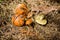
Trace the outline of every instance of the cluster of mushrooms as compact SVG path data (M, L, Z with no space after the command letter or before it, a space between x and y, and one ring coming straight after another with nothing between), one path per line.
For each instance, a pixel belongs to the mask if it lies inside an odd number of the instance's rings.
M12 24L19 27L25 25L30 25L33 21L31 14L31 13L28 12L28 9L26 5L24 4L18 4L14 10L14 15L12 15ZM44 25L48 22L46 21L48 20L44 19L44 15L43 14L39 14L35 16L34 17L35 22L40 23L38 24Z

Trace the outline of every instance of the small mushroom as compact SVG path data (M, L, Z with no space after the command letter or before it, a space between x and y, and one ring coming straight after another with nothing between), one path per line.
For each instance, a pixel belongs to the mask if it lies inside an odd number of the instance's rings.
M27 14L27 18L31 18L33 15L34 14L30 12Z
M33 21L32 18L26 20L26 25L30 25Z
M44 19L44 15L43 14L39 14L34 17L36 22L42 25L44 25L48 22L46 21L48 20Z

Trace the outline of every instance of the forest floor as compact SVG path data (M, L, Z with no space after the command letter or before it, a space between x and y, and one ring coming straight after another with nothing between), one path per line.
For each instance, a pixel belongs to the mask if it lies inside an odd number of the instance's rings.
M60 1L58 0L0 0L0 40L60 40ZM17 5L21 3L25 3L30 11L31 12L36 14L43 13L45 14L45 17L48 21L49 22L45 25L44 26L34 22L35 24L32 25L34 26L28 26L18 27L14 26L11 22L11 16L14 14L13 11L16 6ZM32 15L32 17L33 17L33 16Z

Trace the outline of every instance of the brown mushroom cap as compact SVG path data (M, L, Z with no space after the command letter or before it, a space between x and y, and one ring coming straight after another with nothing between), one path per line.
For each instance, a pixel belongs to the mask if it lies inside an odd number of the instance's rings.
M33 22L31 18L27 20L26 21L26 25L29 25Z
M19 15L27 13L27 9L28 10L26 5L24 4L18 4L14 11L14 13L18 14Z
M13 17L12 15L12 21L13 25L18 26L22 26L24 23L24 17L20 18L22 17L14 15Z

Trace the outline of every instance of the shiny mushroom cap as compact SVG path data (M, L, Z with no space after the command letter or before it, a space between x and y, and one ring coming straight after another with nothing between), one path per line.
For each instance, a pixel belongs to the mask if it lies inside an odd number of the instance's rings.
M26 5L24 4L18 4L15 9L14 12L15 13L18 15L26 14L28 11L28 9Z

